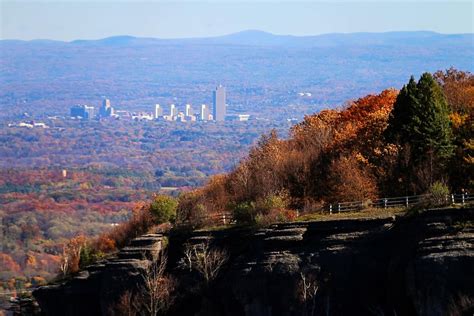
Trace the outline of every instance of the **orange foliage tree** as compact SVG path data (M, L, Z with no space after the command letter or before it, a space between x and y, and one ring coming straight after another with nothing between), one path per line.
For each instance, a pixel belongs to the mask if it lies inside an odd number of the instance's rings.
M388 116L398 94L397 90L389 89L378 95L370 95L355 101L342 110L325 110L318 114L305 117L303 121L292 128L289 139L283 140L278 138L276 132L264 135L258 143L230 174L216 178L203 188L194 191L183 197L178 210L178 216L194 209L194 213L236 209L259 213L258 208L270 201L280 200L283 205L290 208L302 208L310 201L317 203L328 201L362 200L376 197L379 193L379 188L384 181L377 179L386 173L396 151L384 142L383 133L387 125ZM196 210L197 205L203 206Z
M450 117L454 140L455 149L453 158L449 166L450 174L450 184L454 190L469 189L474 189L474 178L473 180L474 169L474 74L467 72L459 71L453 68L443 71L439 71L434 74L435 78L441 86L446 97L452 113Z
M0 253L0 267L1 265L3 271L8 271L16 273L18 273L20 270L21 269L19 264L9 255L4 253Z
M68 243L63 246L63 252L61 257L60 266L60 271L64 276L70 273L74 273L79 271L80 265L80 256L82 248L85 246L87 240L84 235L80 235L71 239L70 239Z

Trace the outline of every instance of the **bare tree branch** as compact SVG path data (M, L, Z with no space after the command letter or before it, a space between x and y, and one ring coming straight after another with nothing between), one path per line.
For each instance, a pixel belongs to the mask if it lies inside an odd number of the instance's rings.
M194 245L187 245L184 251L183 266L189 269L189 271L195 270L201 274L207 285L216 278L223 265L227 262L228 258L227 252L221 249L211 248L209 240L202 243Z

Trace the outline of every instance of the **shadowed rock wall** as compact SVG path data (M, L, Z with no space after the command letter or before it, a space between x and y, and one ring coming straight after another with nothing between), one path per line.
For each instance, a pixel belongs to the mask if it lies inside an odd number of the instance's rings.
M256 230L239 228L211 232L198 232L169 236L168 255L168 270L178 281L176 300L168 314L173 315L401 315L472 315L474 298L474 209L429 210L417 216L400 218L338 220L330 221L277 224L265 229ZM140 258L130 259L122 252L117 259L91 268L82 275L64 284L42 288L34 293L44 311L49 315L78 315L87 310L88 315L106 314L109 307L125 288L132 289L139 280L140 265L150 263ZM183 256L184 245L200 243L208 239L213 247L225 249L230 257L215 280L207 286L196 272L180 267L179 263ZM302 301L302 276L311 285L318 286L315 297ZM155 250L161 247L160 236L154 235L156 239ZM133 246L124 252L137 252Z

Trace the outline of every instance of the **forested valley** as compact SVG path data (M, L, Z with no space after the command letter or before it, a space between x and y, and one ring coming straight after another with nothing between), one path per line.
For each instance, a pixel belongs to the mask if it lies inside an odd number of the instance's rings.
M251 142L235 136L257 131L246 128L244 132L227 133L228 138L216 143L214 158L220 162L219 168L204 167L214 160L176 157L183 165L182 169L164 167L151 171L110 168L69 169L2 170L1 185L2 252L0 262L3 267L1 288L9 291L43 283L49 278L68 275L124 246L133 238L150 230L195 229L216 225L215 215L230 213L236 225L267 225L271 223L297 220L302 216L320 212L321 206L329 203L349 201L369 201L377 198L421 194L437 190L442 193L457 192L472 192L474 168L474 74L452 69L431 74L425 73L419 78L412 77L399 91L391 89L350 102L340 109L325 110L305 117L303 121L291 127L290 131L272 129L269 124L257 143L252 145L248 154L244 154L246 147L235 147L236 142L250 146ZM168 186L162 184L167 176L186 179L184 185L175 183ZM190 148L199 149L199 139L189 142ZM194 167L192 173L184 165ZM31 161L39 161L32 155Z

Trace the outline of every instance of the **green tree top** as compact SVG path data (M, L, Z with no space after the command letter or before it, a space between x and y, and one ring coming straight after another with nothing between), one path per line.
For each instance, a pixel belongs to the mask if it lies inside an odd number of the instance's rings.
M157 195L154 200L151 204L149 209L156 223L163 223L171 221L175 219L178 203L177 200L170 196L162 195Z
M429 152L442 160L450 157L453 151L451 130L449 118L449 107L441 89L430 73L424 73L421 77L417 84L412 76L409 83L403 87L398 96L393 109L389 117L389 124L385 132L386 139L392 143L409 144L411 149L412 155L415 161L423 160Z

